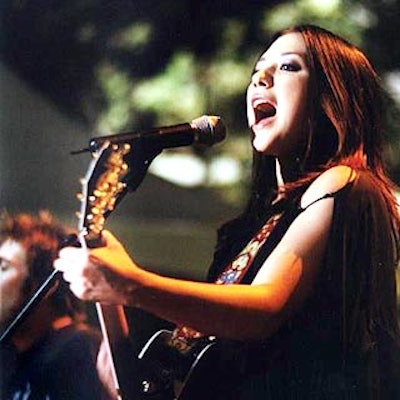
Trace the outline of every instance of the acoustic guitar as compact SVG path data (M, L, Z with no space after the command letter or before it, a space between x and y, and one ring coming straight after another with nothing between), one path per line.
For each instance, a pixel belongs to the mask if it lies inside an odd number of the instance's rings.
M114 382L120 400L205 400L213 388L205 383L204 376L209 373L210 365L215 365L217 354L216 338L212 337L186 337L177 334L182 330L177 329L173 331L163 330L155 333L148 341L139 354L126 363L126 353L120 361L118 345L130 335L123 307L95 303L103 336L108 349ZM126 194L136 189L143 179L150 163L163 149L150 141L138 139L133 141L117 140L113 135L112 140L101 140L99 148L91 149L92 159L86 174L82 181L82 191L79 197L81 204L78 229L81 245L89 247L101 246L102 242L101 236L106 220ZM131 374L127 373L131 369Z

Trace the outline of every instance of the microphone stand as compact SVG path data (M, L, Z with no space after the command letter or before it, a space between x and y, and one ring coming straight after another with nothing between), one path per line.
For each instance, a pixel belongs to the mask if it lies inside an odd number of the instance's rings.
M17 315L14 319L8 326L1 335L0 340L0 344L6 341L14 332L19 325L26 319L30 312L48 293L60 280L62 275L60 271L54 270L46 279L39 288L24 306Z

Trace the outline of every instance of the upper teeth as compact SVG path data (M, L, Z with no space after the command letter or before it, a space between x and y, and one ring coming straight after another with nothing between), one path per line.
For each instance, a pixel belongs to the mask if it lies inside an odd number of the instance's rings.
M259 105L267 103L265 102L267 101L260 99L255 101L254 100L253 107L256 108L259 106Z

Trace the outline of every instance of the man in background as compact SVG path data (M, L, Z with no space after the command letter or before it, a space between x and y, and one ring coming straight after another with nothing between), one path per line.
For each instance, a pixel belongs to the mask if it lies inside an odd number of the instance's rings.
M72 294L61 279L39 304L35 306L27 317L12 333L6 342L1 344L0 355L0 387L2 400L102 400L108 398L96 372L96 358L101 339L99 333L84 323L84 314L78 300ZM53 262L67 235L65 231L51 216L48 212L41 212L36 216L27 214L7 215L3 216L0 226L0 328L3 333L27 301L53 271Z

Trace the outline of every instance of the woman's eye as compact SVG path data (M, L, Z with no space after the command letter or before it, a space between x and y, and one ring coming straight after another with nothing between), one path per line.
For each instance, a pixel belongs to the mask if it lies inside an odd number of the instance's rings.
M7 271L10 267L10 263L9 263L5 260L4 259L0 259L0 271L3 272Z
M301 66L296 63L282 63L280 67L280 70L292 72L300 70Z

